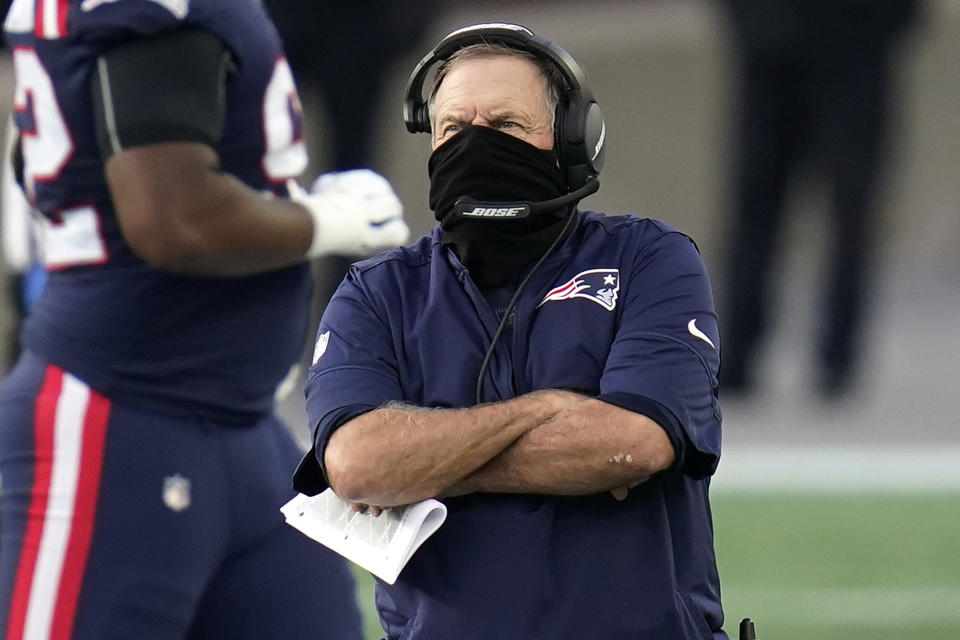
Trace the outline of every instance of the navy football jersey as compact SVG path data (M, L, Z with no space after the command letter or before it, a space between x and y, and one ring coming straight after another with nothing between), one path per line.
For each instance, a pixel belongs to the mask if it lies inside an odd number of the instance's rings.
M15 0L4 24L16 76L15 119L21 135L24 190L43 215L43 252L51 277L24 328L24 346L79 377L101 393L146 408L184 412L228 420L244 420L270 409L275 387L299 355L305 335L310 282L306 264L249 277L225 278L185 277L156 271L137 258L124 242L104 176L102 156L97 143L90 83L97 56L127 39L181 29L203 30L217 37L230 53L234 69L226 80L225 121L216 147L223 169L256 190L283 194L286 179L300 174L307 162L297 93L276 32L258 1L242 0Z
M393 585L378 584L377 604L389 638L645 638L651 640L725 640L707 489L720 455L721 417L717 394L719 342L711 289L700 255L690 238L656 221L583 213L571 235L531 278L517 301L510 335L496 344L481 389L481 402L505 400L539 389L572 389L654 418L667 432L676 447L677 463L674 469L634 488L622 503L608 494L565 496L475 493L445 500L449 513L442 527L420 547ZM307 411L315 433L315 451L303 461L295 479L301 492L320 491L325 484L318 465L330 434L350 417L393 401L428 407L473 407L478 373L500 319L436 232L415 244L354 265L323 313L307 388Z

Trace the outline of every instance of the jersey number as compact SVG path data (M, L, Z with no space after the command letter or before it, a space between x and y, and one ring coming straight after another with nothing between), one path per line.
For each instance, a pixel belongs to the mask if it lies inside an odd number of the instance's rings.
M17 122L21 135L21 145L24 162L24 186L30 200L35 201L37 183L56 180L74 152L74 145L55 93L52 80L33 49L17 48L13 52L13 62L16 79L14 102ZM44 215L39 232L42 258L48 269L58 269L76 265L102 263L107 259L106 245L99 230L100 224L96 210L90 206L80 206L56 212L58 219L55 223Z
M266 88L263 105L263 117L265 133L265 153L262 163L264 173L272 182L281 182L299 175L306 168L308 160L302 129L302 109L296 89L292 72L286 60L281 57L275 63L272 76Z
M21 142L24 161L24 185L31 200L34 199L36 182L55 180L73 153L74 146L64 118L59 106L52 82L34 50L23 48L16 48L13 53L13 60L16 82L14 101L17 123L21 133Z
M33 48L18 47L13 50L13 62L16 80L14 104L24 163L24 187L30 201L35 203L37 184L56 180L72 156L75 146L59 104L52 80ZM265 92L262 110L265 134L265 150L261 165L266 177L273 182L280 182L300 174L307 166L307 154L302 135L302 115L292 74L285 58L278 58ZM99 214L92 206L78 206L56 212L46 212L59 218L55 223L43 217L42 248L44 261L49 268L64 268L69 266L104 262L107 257L106 246L100 231Z

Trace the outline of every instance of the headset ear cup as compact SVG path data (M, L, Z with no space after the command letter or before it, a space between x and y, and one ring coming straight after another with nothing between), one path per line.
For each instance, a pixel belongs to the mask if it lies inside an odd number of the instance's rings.
M558 153L562 166L566 167L567 173L568 189L574 190L584 185L590 175L589 159L585 145L585 118L587 114L584 103L584 97L580 91L572 91L567 95L566 99L558 109L557 129L560 133Z
M600 107L595 101L591 101L586 107L586 112L584 116L584 144L585 158L590 170L594 176L598 175L602 169L605 157L606 145L606 135L605 122Z
M431 126L429 112L429 106L425 101L416 106L416 122L419 132L423 132L427 133L431 132Z

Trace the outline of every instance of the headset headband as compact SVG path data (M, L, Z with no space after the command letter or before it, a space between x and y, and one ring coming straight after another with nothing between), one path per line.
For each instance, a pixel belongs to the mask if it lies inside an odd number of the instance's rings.
M497 43L530 52L552 64L566 81L566 92L590 92L586 87L584 73L570 54L555 44L539 37L524 26L504 23L486 23L457 29L446 36L418 63L407 82L403 112L404 121L409 133L430 132L430 123L427 111L427 98L423 96L423 86L430 70L436 63L446 60L459 50L475 44L486 43Z

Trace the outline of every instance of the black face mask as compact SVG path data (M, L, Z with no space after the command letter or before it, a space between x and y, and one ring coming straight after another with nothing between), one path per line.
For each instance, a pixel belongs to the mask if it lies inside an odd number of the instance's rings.
M561 232L573 207L568 204L552 210L534 212L523 218L497 219L465 217L454 210L455 201L464 196L483 202L504 203L548 200L566 194L566 182L558 166L556 152L542 150L513 136L482 126L469 126L436 149L429 159L430 206L440 224L443 243L452 245L475 282L484 287L499 286L520 280L528 267L541 257Z

